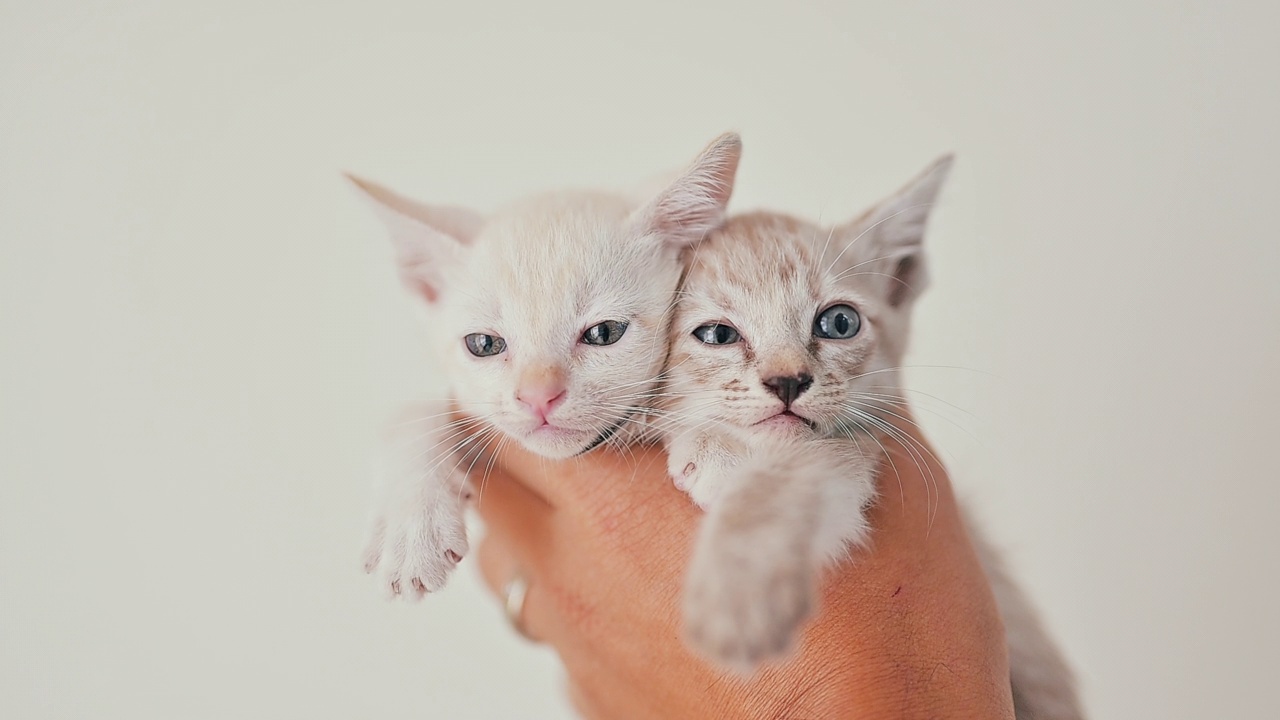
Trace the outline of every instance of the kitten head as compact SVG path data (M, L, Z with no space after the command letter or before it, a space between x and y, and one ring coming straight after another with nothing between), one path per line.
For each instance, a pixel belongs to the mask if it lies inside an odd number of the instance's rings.
M893 409L897 390L897 370L906 348L911 307L926 285L923 240L928 214L952 163L949 156L939 160L914 181L855 220L833 228L823 228L779 214L755 213L731 218L705 242L687 251L689 267L672 327L670 371L671 409L679 425L705 423L754 432L789 435L845 433L876 426L869 409Z
M701 240L723 221L742 147L737 134L725 134L710 145L685 172L641 206L625 199L596 193L560 193L529 199L486 218L457 208L429 206L399 196L375 184L352 178L385 220L392 237L403 282L425 302L450 385L461 409L547 457L569 457L604 443L649 405L666 355L670 310L681 273L680 250Z

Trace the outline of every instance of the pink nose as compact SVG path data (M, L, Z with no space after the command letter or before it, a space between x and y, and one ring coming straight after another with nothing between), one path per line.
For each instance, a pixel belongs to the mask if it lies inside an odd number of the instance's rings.
M567 392L563 384L547 384L522 387L516 391L516 399L527 407L540 418L545 421L546 417L565 399Z

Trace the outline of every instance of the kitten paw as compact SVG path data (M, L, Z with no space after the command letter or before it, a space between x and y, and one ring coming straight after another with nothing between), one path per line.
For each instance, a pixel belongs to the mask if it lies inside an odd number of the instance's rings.
M730 553L703 553L696 557L687 582L684 601L685 638L690 645L709 659L743 673L751 673L761 663L785 656L814 604L809 566L803 557L766 558L746 550Z
M376 577L379 585L390 600L400 597L410 600L419 600L426 594L443 588L450 574L469 550L462 501L454 502L450 499L442 502L421 503L409 508L397 508L396 512L384 514L376 520L364 553L364 570Z
M698 507L705 511L709 509L722 495L727 486L729 478L724 472L718 469L706 470L699 468L692 462L688 465L695 468L684 477L683 487L678 482L677 486L687 494Z
M676 488L684 492L688 493L691 485L696 477L697 465L692 461L684 464L683 468L677 469L673 467L669 467L669 474Z
M677 488L688 495L701 509L706 510L722 496L727 488L734 468L747 450L730 442L728 438L706 434L696 436L679 438L668 443L668 473Z
M692 461L685 462L672 457L669 468L669 474L676 488L687 494L699 508L705 511L721 495L727 480L722 470L715 463L705 462L701 463Z

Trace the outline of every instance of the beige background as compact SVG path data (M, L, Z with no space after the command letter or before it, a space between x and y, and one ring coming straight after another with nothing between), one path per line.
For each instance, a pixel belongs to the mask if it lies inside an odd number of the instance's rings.
M354 168L421 197L488 207L534 189L566 185L625 185L682 163L719 131L740 129L747 145L736 207L770 206L835 221L848 217L949 149L960 159L930 239L936 282L921 309L911 383L972 415L931 400L920 412L1079 668L1095 718L1261 717L1273 704L1279 657L1280 484L1273 453L1280 395L1280 243L1274 238L1280 106L1275 3L1027 2L711 4L684 2L608 3L247 3L0 3L0 716L11 718L554 718L568 715L552 655L513 640L469 563L449 591L413 608L385 604L357 570L370 455L379 425L398 403L432 387L408 302L397 290L380 227L337 178L339 168Z

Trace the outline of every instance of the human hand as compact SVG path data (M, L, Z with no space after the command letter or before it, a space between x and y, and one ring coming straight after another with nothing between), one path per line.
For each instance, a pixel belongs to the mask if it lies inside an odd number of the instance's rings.
M818 718L1013 717L1002 628L988 585L969 542L943 468L899 446L885 444L893 459L880 470L881 499L870 511L873 545L825 574L819 608L791 657L746 678L718 668L691 653L683 642L680 597L700 514L687 497L670 485L661 451L642 447L555 463L514 448L503 453L481 488L477 506L489 529L479 551L482 572L496 594L518 573L528 581L521 622L531 636L554 647L566 668L570 695L578 710L587 718Z

